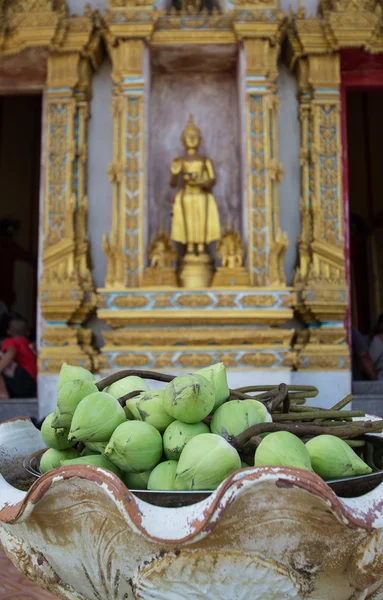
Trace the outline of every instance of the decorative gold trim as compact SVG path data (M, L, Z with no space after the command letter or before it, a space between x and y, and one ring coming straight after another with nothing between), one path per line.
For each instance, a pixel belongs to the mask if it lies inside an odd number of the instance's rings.
M152 327L143 328L138 327L113 331L104 331L103 336L107 348L116 347L122 347L129 348L133 346L157 346L160 334L163 347L183 345L184 346L207 346L211 344L229 347L236 347L249 344L253 347L285 346L289 347L294 333L293 329L273 329L269 328L261 329L246 327L192 327L173 327L169 326L160 330Z
M205 310L176 310L172 311L152 310L116 310L98 309L98 317L103 320L109 325L113 327L131 325L173 325L177 324L182 325L188 325L217 324L224 325L257 324L275 326L284 324L287 320L291 318L291 310L287 309L268 310L264 309L256 310Z
M278 187L283 175L283 168L278 162L278 143L277 120L279 105L276 88L278 49L270 45L270 40L251 37L244 40L246 59L246 103L247 127L248 195L249 227L248 233L249 254L249 267L251 283L256 286L267 286L271 288L281 288L287 284L284 270L284 258L288 245L287 234L280 229ZM284 20L280 16L280 23Z

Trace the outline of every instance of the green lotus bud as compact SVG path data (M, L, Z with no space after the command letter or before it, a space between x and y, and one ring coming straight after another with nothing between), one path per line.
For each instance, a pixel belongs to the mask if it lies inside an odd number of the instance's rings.
M114 430L126 420L124 409L114 397L104 392L98 392L89 395L82 400L77 407L73 415L69 437L70 441L78 441L105 442L109 440Z
M191 439L182 451L177 467L175 485L175 490L213 490L232 473L241 468L241 460L236 450L225 440L220 436L212 434L201 434Z
M81 453L81 457L91 456L96 455L100 455L100 453L89 449L85 447L85 448Z
M74 441L69 442L68 439L69 429L53 429L52 424L54 417L54 413L50 413L45 419L41 427L41 436L45 444L50 448L58 450L64 450L74 446L76 442Z
M173 422L174 418L168 414L166 412L163 406L163 401L164 391L160 390L155 390L153 391L145 392L127 401L127 407L133 415L135 419L149 423L161 432L165 431L169 424Z
M185 423L196 423L202 421L213 409L215 401L213 386L206 378L200 375L192 375L186 374L177 377L171 382L167 386L165 390L163 404L166 412L173 417Z
M149 470L144 472L138 473L129 473L123 471L121 476L122 480L125 484L130 490L146 490L149 478L152 471Z
M262 402L255 400L246 400L244 401L246 404L250 404L253 408L255 408L259 415L259 423L268 422L272 422L272 417L266 407Z
M373 471L354 451L345 441L335 436L325 434L314 437L305 444L310 456L312 467L317 474L325 480L338 479L368 474Z
M128 376L114 383L107 387L104 391L110 394L118 399L125 395L134 391L141 391L145 392L150 390L148 383L143 379L137 376ZM126 418L130 419L134 418L128 407L125 407Z
M259 409L250 402L239 400L233 400L225 403L216 410L213 416L210 426L212 433L219 435L227 439L231 436L235 436L241 433L253 425L263 422L264 418Z
M256 451L254 463L256 467L268 466L293 467L312 471L309 453L304 443L298 437L287 431L281 431L272 433L263 439Z
M87 449L88 449L97 453L104 454L105 449L108 443L109 442L94 442L86 441L84 443Z
M160 460L162 455L162 439L160 433L151 425L147 423L139 421L127 421L118 427L114 432L105 450L105 455L114 463L123 470L129 472L138 472L147 471L155 467Z
M177 461L170 460L163 462L159 463L152 471L149 478L147 488L148 490L152 490L175 491L175 481L176 471L178 463Z
M47 449L41 457L40 464L40 472L44 474L49 471L61 467L61 461L64 460L77 458L80 456L77 450L70 448L65 450Z
M189 424L176 420L168 426L163 435L163 444L166 457L170 460L174 460L178 461L182 451L188 442L197 435L204 433L209 433L209 427L203 423L197 423Z
M225 402L227 401L230 395L230 391L228 386L226 370L225 365L221 362L208 367L199 370L196 374L204 376L212 385L214 390L215 398L215 402L213 410L215 410Z
M55 428L65 427L69 429L71 424L72 418L76 408L82 399L93 393L97 393L98 389L94 382L86 380L76 379L78 380L69 381L62 386L59 391L55 416L52 425Z
M78 379L90 381L94 381L94 377L92 373L86 369L80 366L71 366L64 362L60 371L58 382L58 391L63 387L63 385L69 381L77 380Z
M91 456L87 456L71 459L73 460L63 460L61 463L62 466L83 465L89 465L108 470L120 477L121 475L120 469L104 456L100 455L93 455Z

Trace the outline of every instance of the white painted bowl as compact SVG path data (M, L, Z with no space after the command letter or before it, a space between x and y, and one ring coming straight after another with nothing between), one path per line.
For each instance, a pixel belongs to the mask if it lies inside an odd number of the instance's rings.
M286 468L251 468L243 470L228 478L218 489L202 502L182 508L164 508L151 505L133 495L116 476L107 471L88 466L74 466L53 471L41 477L26 492L16 488L28 485L22 463L24 458L44 447L39 432L28 419L16 419L0 425L0 539L10 559L31 580L61 598L96 600L274 600L291 599L340 600L383 599L383 484L362 498L339 499L324 481L310 472Z

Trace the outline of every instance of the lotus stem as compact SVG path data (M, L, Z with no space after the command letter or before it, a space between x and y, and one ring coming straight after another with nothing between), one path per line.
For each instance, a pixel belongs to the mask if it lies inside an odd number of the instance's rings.
M110 375L101 380L96 383L97 388L101 391L110 385L126 377L131 376L135 376L139 377L143 379L147 379L154 380L162 382L167 383L171 382L176 376L167 374L150 371L140 370L133 369L133 370L126 369Z
M295 421L312 419L316 419L321 416L321 420L327 419L331 419L336 420L336 419L345 420L352 417L362 417L366 414L362 411L335 411L331 410L325 411L318 410L313 408L310 412L303 413L296 413L294 412L286 414L279 413L273 414L273 422L290 421Z
M336 410L341 410L351 402L353 398L353 396L352 394L348 394L348 395L336 404L330 409L331 411ZM320 422L320 419L317 419L316 422Z
M136 390L131 392L130 392L123 396L119 398L118 397L118 401L123 408L125 407L127 401L132 398L137 396L146 391L144 390Z
M359 447L363 447L366 445L366 441L364 440L345 440L347 444L351 447L355 448Z
M349 394L344 398L332 407L330 410L340 410L350 403L353 399L353 394Z

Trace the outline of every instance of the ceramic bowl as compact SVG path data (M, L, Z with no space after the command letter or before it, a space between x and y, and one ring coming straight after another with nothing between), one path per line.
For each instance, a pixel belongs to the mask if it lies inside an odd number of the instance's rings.
M20 418L0 424L0 539L10 559L27 577L59 598L89 600L270 600L292 599L339 600L383 599L383 484L358 498L341 498L319 477L309 472L290 468L250 468L242 470L226 479L215 492L193 504L176 508L157 506L132 493L117 477L108 471L88 466L61 468L33 480L23 466L24 459L44 447L40 433L29 420Z

